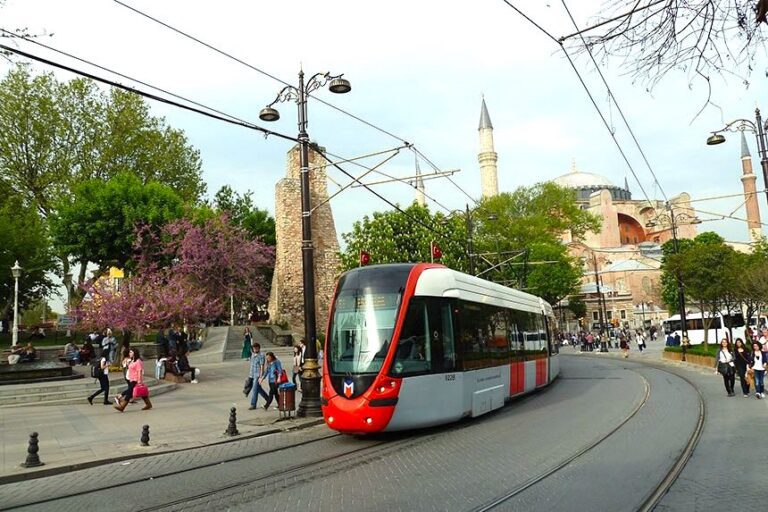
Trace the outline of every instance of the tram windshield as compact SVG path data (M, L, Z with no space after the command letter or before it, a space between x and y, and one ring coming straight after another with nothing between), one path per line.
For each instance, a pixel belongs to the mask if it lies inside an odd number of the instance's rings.
M385 267L365 267L348 272L340 279L337 289L337 295L331 320L328 359L331 373L346 374L376 373L380 371L389 348L404 290L412 265L389 265Z

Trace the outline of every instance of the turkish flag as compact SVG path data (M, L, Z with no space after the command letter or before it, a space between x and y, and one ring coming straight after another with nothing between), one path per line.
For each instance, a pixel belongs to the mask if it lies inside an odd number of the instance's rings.
M370 263L370 255L368 252L361 250L359 260L360 262L361 267Z
M431 244L431 250L432 258L435 259L440 259L442 256L442 252L438 244L433 242Z

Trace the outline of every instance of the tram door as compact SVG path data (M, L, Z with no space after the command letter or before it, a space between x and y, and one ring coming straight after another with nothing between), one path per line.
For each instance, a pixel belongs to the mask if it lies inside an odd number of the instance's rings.
M455 338L453 327L452 312L452 301L443 299L430 299L428 302L428 311L429 321L431 350L433 361L433 372L438 373L447 373L456 371L457 367L456 361Z

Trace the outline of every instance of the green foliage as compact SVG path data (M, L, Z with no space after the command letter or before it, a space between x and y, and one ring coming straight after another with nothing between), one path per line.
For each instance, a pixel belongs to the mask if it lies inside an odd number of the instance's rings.
M575 318L582 318L586 316L587 312L587 308L585 303L580 296L571 296L568 300L568 308L573 314Z
M0 318L11 319L15 282L10 270L17 259L23 268L19 283L19 303L21 309L37 297L47 294L52 288L49 273L57 269L46 226L35 208L24 202L22 198L14 194L0 180L0 302Z
M20 320L23 325L30 326L43 323L44 318L46 322L55 322L57 317L57 316L50 307L47 301L43 299L36 299L20 314Z
M529 265L530 269L526 279L528 292L538 295L551 304L555 304L572 293L578 286L581 279L582 271L576 260L568 255L566 246L562 244L542 243L537 243L530 248Z
M88 180L75 186L72 196L63 199L57 206L58 213L51 218L52 233L57 247L81 261L89 261L98 264L102 269L112 265L122 268L132 259L136 228L141 225L160 226L183 215L183 201L170 187L154 182L145 185L133 174L121 173L105 182L97 179Z
M701 344L699 345L690 345L686 350L686 354L702 356L706 356L715 357L718 350L717 345ZM682 353L682 346L675 346L673 347L665 347L665 352Z
M467 270L467 233L464 218L460 216L447 217L441 214L432 214L427 208L414 203L401 211L394 210L373 213L370 217L366 215L362 220L355 222L351 232L342 234L347 249L341 254L342 270L358 267L360 251L366 251L370 256L372 264L407 262L427 262L431 260L430 243L434 241L440 246L443 256L440 262L449 267L463 271Z
M253 202L253 192L248 191L240 195L229 186L225 184L216 194L214 198L214 207L219 211L227 214L232 223L245 229L253 239L258 239L270 246L276 246L275 221L266 210L258 209Z

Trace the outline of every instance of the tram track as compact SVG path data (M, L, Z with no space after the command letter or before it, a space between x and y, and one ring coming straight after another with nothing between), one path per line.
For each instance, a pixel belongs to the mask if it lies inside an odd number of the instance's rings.
M586 446L546 471L530 479L521 485L472 510L472 512L485 512L495 509L529 489L543 482L591 452L626 426L642 410L649 400L651 388L647 378L634 369L628 369L639 375L643 381L645 389L643 398L633 410L620 422L613 428ZM661 481L651 491L636 510L643 512L652 511L660 502L679 476L685 467L700 439L706 417L706 409L705 402L698 387L688 378L661 366L646 363L643 366L652 368L675 376L686 382L696 391L699 401L699 415L695 426L687 442L680 455Z

